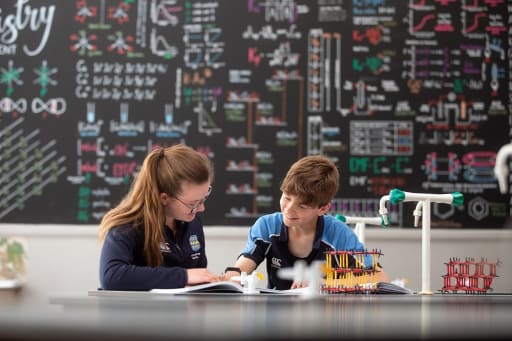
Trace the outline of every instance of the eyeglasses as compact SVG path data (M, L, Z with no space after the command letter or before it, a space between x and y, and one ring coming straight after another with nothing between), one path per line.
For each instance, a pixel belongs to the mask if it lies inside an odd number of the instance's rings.
M211 193L212 189L212 186L209 186L208 191L205 197L193 205L187 204L177 197L174 198L177 200L185 206L190 209L190 214L192 214L196 212L199 208L202 204L203 205L208 198Z

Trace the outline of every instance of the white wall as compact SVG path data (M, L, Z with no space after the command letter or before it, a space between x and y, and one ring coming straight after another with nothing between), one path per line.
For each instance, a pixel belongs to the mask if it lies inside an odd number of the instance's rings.
M0 235L16 237L26 242L27 248L27 266L26 283L17 295L17 299L25 303L32 303L36 301L46 301L51 297L86 295L88 290L95 290L98 286L98 263L100 248L97 237L97 226L71 225L28 225L0 224ZM431 290L438 291L443 285L442 277L446 272L445 262L454 257L464 259L469 256L479 261L482 257L491 262L499 260L501 264L497 270L498 276L493 283L494 292L512 293L512 254L509 249L512 244L512 230L467 230L433 229L431 235ZM392 279L406 277L409 281L408 286L421 291L421 272L421 230L413 228L366 228L366 244L369 249L376 248L384 252L380 262ZM209 268L216 273L221 273L226 266L232 265L245 243L248 229L244 227L205 227ZM258 269L264 273L264 264Z

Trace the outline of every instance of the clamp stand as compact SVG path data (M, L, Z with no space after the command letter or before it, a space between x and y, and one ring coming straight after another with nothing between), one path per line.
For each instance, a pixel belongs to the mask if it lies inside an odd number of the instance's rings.
M363 244L365 244L365 232L366 224L385 227L382 217L367 217L345 216L340 214L336 214L336 219L340 220L348 224L355 224L354 230L359 240Z
M379 213L381 214L386 225L389 223L387 216L387 211L385 203L388 199L393 204L410 201L419 201L413 214L415 217L415 228L419 221L419 216L422 216L422 290L418 294L432 294L430 287L430 277L431 267L430 263L431 257L431 250L430 243L431 237L430 233L431 223L431 216L430 203L433 202L451 204L455 206L461 206L464 200L462 192L454 192L451 194L439 194L417 193L404 192L397 189L392 189L390 194L382 197L380 201L380 206Z

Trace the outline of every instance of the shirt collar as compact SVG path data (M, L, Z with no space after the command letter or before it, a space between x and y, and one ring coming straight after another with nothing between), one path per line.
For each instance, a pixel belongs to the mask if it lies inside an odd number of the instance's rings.
M313 246L313 249L319 249L321 244L321 239L323 234L324 226L324 220L323 216L319 216L317 220L317 223L315 235ZM283 222L281 227L282 227L280 232L279 241L284 242L288 242L289 237L288 236L288 228Z

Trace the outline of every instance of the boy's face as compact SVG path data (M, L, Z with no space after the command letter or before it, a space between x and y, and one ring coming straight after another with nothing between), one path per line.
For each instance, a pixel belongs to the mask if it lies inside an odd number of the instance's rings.
M318 207L310 206L299 201L297 196L288 194L283 192L280 199L280 207L283 214L284 224L289 227L311 228L316 226L318 217L323 215L329 210L329 205Z

